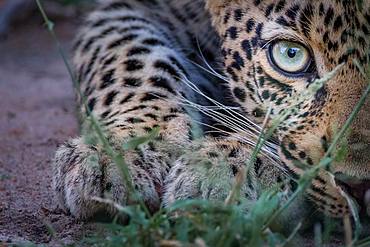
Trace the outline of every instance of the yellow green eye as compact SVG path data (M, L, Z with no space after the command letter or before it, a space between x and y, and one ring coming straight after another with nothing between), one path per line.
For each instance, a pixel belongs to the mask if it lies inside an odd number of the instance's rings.
M289 73L295 73L304 72L309 67L311 60L310 54L307 48L298 43L294 42L286 41L278 41L271 47L270 51L270 55L274 64L280 69Z

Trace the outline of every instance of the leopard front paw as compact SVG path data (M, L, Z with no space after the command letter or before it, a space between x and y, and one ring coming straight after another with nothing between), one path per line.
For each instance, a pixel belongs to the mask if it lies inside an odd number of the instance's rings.
M114 207L108 204L96 201L96 198L107 198L119 204L125 204L127 195L126 190L119 172L115 164L102 160L101 156L95 147L86 145L80 137L69 141L60 147L56 153L53 165L53 188L56 194L60 207L66 211L68 211L77 218L82 219L87 219L92 217L99 212L104 212L110 214L116 213Z
M163 198L163 202L164 206L168 206L172 204L176 201L190 199L204 199L214 201L225 201L233 187L235 180L235 170L233 170L233 165L227 164L221 159L217 159L209 160L205 159L201 160L197 159L187 159L183 157L178 160L171 170L165 182L165 192ZM242 187L242 194L251 198L253 192L252 192L245 183Z

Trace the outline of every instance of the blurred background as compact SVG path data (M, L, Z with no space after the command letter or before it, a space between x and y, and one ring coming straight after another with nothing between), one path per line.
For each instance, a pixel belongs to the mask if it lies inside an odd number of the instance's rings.
M0 159L0 246L7 246L13 243L25 242L42 243L52 246L57 246L63 244L71 244L75 239L79 239L95 226L78 222L57 208L53 202L51 187L51 163L57 146L69 138L78 134L78 128L75 114L74 93L71 81L54 41L46 29L35 1L31 0L0 0ZM41 0L50 19L54 22L57 35L68 57L70 57L70 49L79 24L85 15L94 5L92 0Z

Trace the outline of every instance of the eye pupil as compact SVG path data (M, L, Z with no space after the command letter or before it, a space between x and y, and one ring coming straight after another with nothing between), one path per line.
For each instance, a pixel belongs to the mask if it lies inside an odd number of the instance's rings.
M294 58L296 56L297 52L297 50L293 48L289 48L287 52L288 57L290 58Z

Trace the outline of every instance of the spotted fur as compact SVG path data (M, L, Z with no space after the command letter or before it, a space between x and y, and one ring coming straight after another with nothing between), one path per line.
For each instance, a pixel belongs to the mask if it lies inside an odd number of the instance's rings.
M78 37L75 48L74 63L83 94L90 110L101 123L111 144L125 156L135 185L149 207L155 211L162 202L166 205L180 199L190 198L225 199L235 176L249 159L267 112L270 108L272 118L291 105L291 98L305 91L312 82L344 63L338 73L311 98L299 105L298 114L291 115L278 130L273 140L266 143L251 172L252 177L263 186L270 187L286 179L298 179L303 172L297 162L311 166L317 164L335 135L335 129L343 125L368 83L354 61L366 66L369 62L370 5L365 0L361 9L353 1L237 0L226 1L216 0L201 0L121 1L102 1L97 11L90 14ZM92 196L109 196L115 201L125 205L130 203L126 189L117 169L99 146L88 146L80 137L66 143L58 150L53 167L54 177L53 183L61 206L80 218L89 218L100 210L114 212L109 206L93 201ZM349 155L345 161L334 164L331 171L321 171L306 193L322 211L337 217L349 213L348 203L343 196L344 192L335 179L336 174L345 174L361 180L370 178L370 159L369 148L370 104L368 101L353 126L353 130L348 137ZM282 39L294 41L305 44L313 55L314 65L307 72L291 76L276 68L268 58L268 47L275 41ZM160 136L135 150L123 151L122 144L133 137L146 134L156 127L160 129ZM248 182L242 189L244 196L254 199L257 195ZM86 109L81 105L82 120L87 116ZM219 178L224 184L211 183L212 178ZM211 134L215 128L219 135Z

